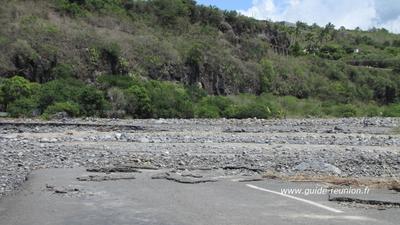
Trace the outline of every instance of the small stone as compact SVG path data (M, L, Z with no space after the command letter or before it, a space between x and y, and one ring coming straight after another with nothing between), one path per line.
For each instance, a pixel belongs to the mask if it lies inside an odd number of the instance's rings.
M116 139L119 140L121 139L122 135L121 133L116 133L115 136Z
M150 141L148 138L144 137L142 138L140 138L139 141L141 143L149 143Z

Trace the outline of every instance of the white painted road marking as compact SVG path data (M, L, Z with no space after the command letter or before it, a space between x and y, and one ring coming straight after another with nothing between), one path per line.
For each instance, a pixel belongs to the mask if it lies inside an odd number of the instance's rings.
M305 199L289 195L274 191L258 187L253 185L247 184L245 185L247 186L254 189L262 191L271 193L285 197L303 202L320 208L327 210L331 212L338 213L343 213L343 211L332 208L315 202Z

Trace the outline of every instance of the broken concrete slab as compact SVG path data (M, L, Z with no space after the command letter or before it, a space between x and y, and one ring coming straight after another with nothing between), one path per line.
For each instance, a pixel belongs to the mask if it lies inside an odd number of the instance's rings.
M56 194L66 194L76 192L74 193L79 192L80 192L80 189L75 187L57 187L52 185L48 185L47 183L46 188L46 190L49 191L54 192Z
M87 169L87 172L100 173L108 173L106 174L113 173L140 173L140 172L136 167L126 166L119 166L115 167L111 167L95 168L91 168Z
M329 201L340 202L349 203L353 203L367 205L378 206L382 206L392 208L392 207L399 208L400 208L400 202L383 201L379 200L374 200L362 199L347 197L336 197L334 198L330 198Z
M154 179L164 179L168 180L173 181L184 184L195 184L213 182L217 182L218 180L214 178L203 178L185 177L181 175L176 173L171 173L167 172L165 173L157 174L152 176L151 178Z
M77 180L80 181L86 181L97 182L108 181L125 180L129 180L136 179L136 177L132 175L127 175L123 176L117 175L88 175L90 176L86 176L78 177Z

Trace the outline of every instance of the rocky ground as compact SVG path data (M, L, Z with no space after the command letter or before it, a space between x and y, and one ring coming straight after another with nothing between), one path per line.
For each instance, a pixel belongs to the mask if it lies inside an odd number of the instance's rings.
M32 170L43 168L65 168L80 167L93 168L128 167L134 169L172 169L176 171L213 171L222 176L236 175L249 176L272 171L290 176L298 174L319 175L332 175L344 177L370 177L389 178L396 177L400 172L400 135L395 133L400 120L385 118L370 118L368 119L332 119L244 120L121 120L89 119L50 121L46 122L33 120L0 120L0 196L11 192L20 187ZM176 179L170 174L167 179ZM186 177L195 176L187 173Z

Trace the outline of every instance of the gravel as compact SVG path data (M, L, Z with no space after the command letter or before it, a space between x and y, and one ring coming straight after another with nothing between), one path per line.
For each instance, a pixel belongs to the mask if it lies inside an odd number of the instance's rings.
M0 120L0 196L13 192L21 186L32 170L47 168L71 168L75 167L98 168L102 171L113 170L109 168L152 169L174 169L180 171L223 171L223 175L231 175L252 176L261 174L265 171L274 171L290 175L305 173L313 175L333 175L347 177L390 177L400 173L400 135L393 132L400 120L387 118L314 119L260 120L255 119L241 120L178 120L174 119L146 120L125 120L91 119L87 118L44 122L35 120ZM188 176L183 176L179 179L175 176L169 176L165 178L188 182Z

